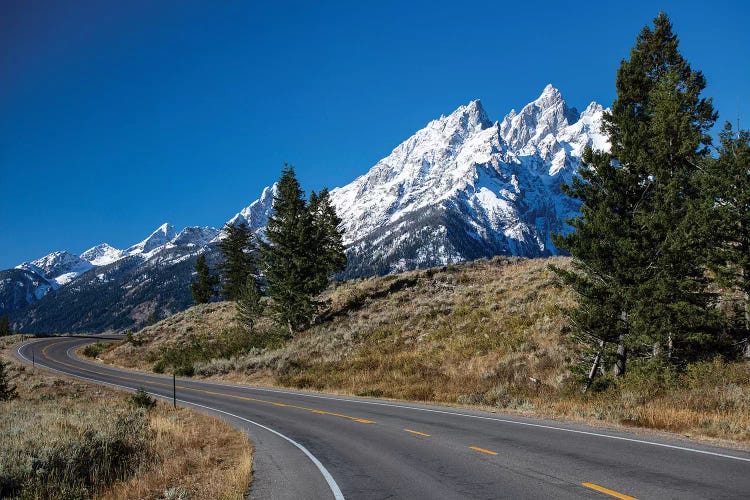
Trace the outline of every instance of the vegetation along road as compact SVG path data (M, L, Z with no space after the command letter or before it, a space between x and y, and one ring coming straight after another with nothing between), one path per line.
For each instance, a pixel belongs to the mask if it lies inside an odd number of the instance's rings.
M750 488L750 453L578 425L485 412L373 399L356 398L183 379L176 379L177 404L192 406L220 416L250 434L256 446L251 498L603 498L746 498ZM167 399L172 398L173 384L169 377L132 372L82 360L75 355L75 350L93 339L60 337L29 341L18 348L17 356L27 362L35 361L38 366L88 380L130 389L143 387L152 394Z

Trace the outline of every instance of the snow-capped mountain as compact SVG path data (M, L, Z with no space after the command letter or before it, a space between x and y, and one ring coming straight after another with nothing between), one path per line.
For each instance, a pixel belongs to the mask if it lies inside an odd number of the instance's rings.
M275 183L271 186L264 188L259 199L256 200L230 219L226 224L237 225L244 223L253 230L258 238L263 238L268 221L273 213L273 198L278 195L278 184ZM223 237L223 233L219 237Z
M65 251L57 251L34 261L21 263L17 268L34 272L48 280L54 288L68 283L81 274L87 271L93 267L91 263L77 256Z
M80 255L80 258L85 260L95 266L101 266L106 265L118 260L124 256L124 252L111 246L106 243L102 243L84 252Z
M331 200L342 220L349 264L342 277L357 277L431 266L501 254L535 257L557 254L550 235L568 230L564 220L578 214L579 204L562 193L560 185L575 176L585 146L608 150L607 138L600 130L604 109L593 102L581 113L567 105L558 90L549 84L535 101L493 123L478 99L430 122L350 184L331 190ZM11 313L14 327L28 331L101 331L108 328L131 328L139 326L152 314L160 318L191 305L189 287L196 257L203 252L214 269L220 260L218 245L224 233L210 227L188 227L179 232L166 222L143 240L123 251L102 243L77 256L62 251L0 273L0 315ZM262 239L279 186L266 187L259 198L227 221L231 224L245 223Z
M174 226L167 223L164 223L151 233L147 238L125 250L125 255L130 255L147 254L157 248L166 244L177 236Z
M331 191L331 198L343 223L350 264L345 274L351 276L398 271L500 254L531 256L553 255L558 252L551 240L551 234L567 231L565 220L577 213L578 205L561 192L560 182L568 182L577 170L584 147L608 148L606 137L600 131L603 108L592 102L582 114L567 106L558 90L548 84L540 96L517 113L513 110L500 122L491 123L479 100L475 101L433 121L397 147L362 176L345 186Z
M185 228L176 235L169 243L174 246L182 246L202 248L207 245L218 236L220 231L212 227L206 227L192 226Z

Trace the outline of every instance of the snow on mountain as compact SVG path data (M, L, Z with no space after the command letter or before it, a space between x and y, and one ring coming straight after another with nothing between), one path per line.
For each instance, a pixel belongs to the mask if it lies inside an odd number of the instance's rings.
M491 123L479 101L475 101L433 121L394 149L392 153L350 184L331 191L331 199L341 219L350 261L349 276L397 271L499 254L538 256L557 254L550 234L568 230L564 221L577 213L578 205L561 192L560 183L569 181L578 168L583 148L587 145L602 149L608 148L606 137L600 132L603 108L594 102L581 114L566 104L558 90L549 84L539 97L517 113L513 111L498 123Z
M539 97L517 112L513 110L499 122L491 122L478 99L432 121L401 144L364 174L349 184L331 191L331 199L342 222L349 261L345 277L380 274L501 254L534 257L558 254L550 235L570 230L565 220L578 214L579 204L562 193L561 184L569 182L577 172L585 146L607 150L609 145L601 127L604 109L594 101L581 113L567 105L558 89L548 84ZM246 222L260 235L272 211L274 186L265 188L262 197L231 219L230 223Z
M147 238L125 250L125 255L132 255L147 254L169 242L177 236L174 226L167 223L164 223L151 233Z
M93 267L89 262L84 260L77 256L65 251L58 251L31 262L25 262L16 267L19 269L24 269L35 273L49 281L54 288L66 284Z
M123 257L124 253L123 251L110 246L106 243L102 243L83 252L80 256L80 258L87 261L95 266L101 266L110 264Z
M265 228L269 218L273 212L273 198L278 195L278 183L275 183L271 186L265 187L262 192L260 197L230 219L226 224L235 225L243 223L247 224L255 233L257 238L263 238ZM225 237L224 233L222 230L216 238L217 241Z
M581 113L567 105L559 91L549 84L538 98L497 122L491 121L478 99L428 123L365 173L347 185L331 190L331 200L341 218L349 264L342 277L369 276L502 254L535 257L557 254L550 235L570 230L564 220L578 214L578 202L566 196L559 185L575 176L585 145L605 150L610 147L601 129L604 108L593 102ZM224 234L215 228L189 227L177 233L172 225L163 224L142 241L123 251L102 243L78 256L60 251L12 270L0 271L0 311L24 311L16 319L18 327L48 331L87 331L110 328L131 328L143 323L149 312L161 311L162 316L187 307L191 302L189 291L196 256L204 251L212 267L222 260L216 244ZM246 223L262 239L279 186L266 187L259 198L229 220L230 224ZM80 274L97 265L96 272Z
M212 227L206 227L193 226L185 228L177 234L177 236L168 243L177 246L204 247L214 239L219 234L219 230Z

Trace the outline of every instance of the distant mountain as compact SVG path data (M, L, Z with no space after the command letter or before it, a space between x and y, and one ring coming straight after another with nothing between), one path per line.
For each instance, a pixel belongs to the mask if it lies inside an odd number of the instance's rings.
M433 121L397 147L362 176L345 186L331 191L331 198L342 220L350 264L343 276L352 277L393 272L501 254L534 257L558 254L550 235L567 231L566 219L577 214L579 206L560 191L560 184L571 180L578 168L584 147L590 145L601 150L609 147L606 138L600 131L603 108L592 102L582 114L567 106L559 91L550 85L546 87L540 97L518 112L512 111L500 122L491 123L479 100L475 101Z
M331 191L331 200L342 220L349 264L340 277L370 276L502 254L535 257L558 254L550 235L570 230L564 220L577 214L580 206L561 191L561 183L570 181L579 167L583 148L608 149L609 144L600 129L604 109L593 102L581 113L567 105L558 90L549 84L538 98L518 112L512 111L500 121L491 121L478 99L427 124L353 182ZM223 237L222 231L208 227L188 227L178 232L166 222L138 243L123 251L101 243L78 256L59 251L11 270L0 271L0 314L10 314L13 328L26 331L79 332L142 327L149 317L162 318L192 304L189 289L196 257L204 252L212 269L219 263L218 243ZM266 187L259 198L227 221L231 224L247 223L259 239L263 238L278 186Z
M163 224L143 240L125 250L115 249L104 242L76 256L68 252L55 252L34 261L21 264L15 269L0 271L0 315L10 314L13 329L38 332L80 332L132 328L142 325L151 317L165 317L192 304L189 287L192 277L195 260L200 253L207 253L214 265L218 265L218 249L212 242L220 234L218 229L207 227L188 227L177 233L172 225Z
M31 262L25 262L16 267L27 270L35 273L45 278L51 283L53 288L66 284L93 267L91 263L77 256L65 251L58 251Z
M87 261L95 266L101 266L109 264L123 257L124 253L123 251L112 247L106 243L102 243L84 252L80 255L80 258Z

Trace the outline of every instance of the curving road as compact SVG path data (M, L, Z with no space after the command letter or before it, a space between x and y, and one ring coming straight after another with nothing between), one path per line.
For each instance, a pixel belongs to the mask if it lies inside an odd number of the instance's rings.
M267 499L306 499L347 498L351 499L576 498L665 499L750 498L750 453L707 446L687 441L649 437L567 423L444 407L227 384L179 378L176 383L177 404L192 406L221 417L250 434L255 444L254 475L250 498ZM153 395L172 400L172 378L122 370L77 358L73 352L92 338L56 337L27 342L17 349L17 357L40 367L95 382L133 390L142 386Z

